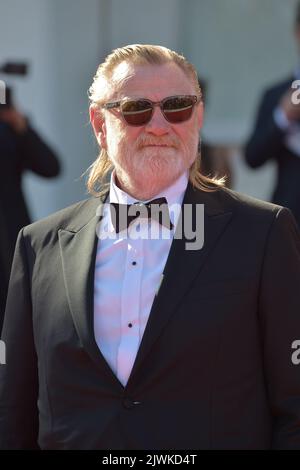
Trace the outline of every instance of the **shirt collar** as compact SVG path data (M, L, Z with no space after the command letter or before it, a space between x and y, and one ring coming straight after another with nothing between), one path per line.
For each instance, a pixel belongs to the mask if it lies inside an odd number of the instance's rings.
M189 173L190 172L186 171L171 185L160 192L151 198L151 200L161 197L165 197L167 200L169 206L173 204L182 204L183 198L187 187L188 181ZM113 170L110 181L109 202L113 202L121 204L132 204L136 202L149 202L147 201L139 201L131 196L127 193L118 187L115 182L115 170Z

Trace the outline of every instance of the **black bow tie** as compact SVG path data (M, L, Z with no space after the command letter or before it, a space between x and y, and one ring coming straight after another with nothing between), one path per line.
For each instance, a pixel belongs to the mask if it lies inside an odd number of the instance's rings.
M139 217L144 218L152 219L171 230L173 225L170 219L168 207L166 198L163 197L152 200L147 203L139 203L139 202L129 205L126 204L110 203L111 220L115 230L116 234L126 228L127 229L132 221Z

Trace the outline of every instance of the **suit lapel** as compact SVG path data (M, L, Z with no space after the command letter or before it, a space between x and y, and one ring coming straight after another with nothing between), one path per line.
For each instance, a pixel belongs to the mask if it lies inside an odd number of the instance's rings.
M204 246L199 250L186 250L186 244L187 240L185 238L179 239L174 238L166 264L163 275L163 279L158 293L154 300L148 321L130 378L127 387L134 379L134 377L146 356L175 311L176 307L186 294L194 279L199 274L211 252L231 219L232 213L224 210L218 200L217 193L207 193L196 190L195 191L189 183L183 203L183 212L185 204L204 204Z
M97 224L101 218L101 208L106 197L107 193L100 198L88 200L88 207L84 207L83 211L84 221L79 216L79 222L75 223L75 228L68 228L59 230L59 239L65 285L70 309L77 332L83 346L97 366L101 368L108 376L120 386L122 386L115 376L101 353L95 341L93 320L94 286L94 276L97 245L98 238L96 234Z

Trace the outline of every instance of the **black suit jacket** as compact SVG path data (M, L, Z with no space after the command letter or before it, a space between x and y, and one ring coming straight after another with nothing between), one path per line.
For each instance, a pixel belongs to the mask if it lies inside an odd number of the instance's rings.
M43 449L237 449L300 448L300 367L292 363L292 343L300 337L300 248L299 233L293 218L287 209L246 197L225 189L210 193L194 190L189 184L183 203L205 205L205 246L199 251L186 251L184 239L174 239L164 271L164 279L154 301L142 341L127 386L123 387L108 365L96 344L93 328L93 284L97 238L95 234L99 218L96 214L101 199L94 198L77 204L23 229L19 235L13 266L2 338L7 347L7 364L0 366L0 448L31 448L37 446Z
M284 81L269 89L265 92L260 103L254 129L245 149L245 154L246 162L253 168L261 166L268 160L272 159L276 162L277 168L277 179L272 198L273 202L287 207L291 209L300 227L300 158L286 147L284 142L286 133L279 128L276 124L273 117L273 113L284 93L290 88L294 78L290 77L289 79Z

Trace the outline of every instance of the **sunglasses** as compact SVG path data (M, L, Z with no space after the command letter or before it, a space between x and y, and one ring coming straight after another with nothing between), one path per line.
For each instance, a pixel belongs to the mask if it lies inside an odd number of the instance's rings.
M131 126L141 126L149 123L153 115L154 109L155 106L159 106L164 117L167 121L174 124L184 122L191 118L195 104L200 101L200 97L192 95L180 95L176 96L167 97L161 101L157 102L142 98L138 99L131 99L125 98L121 100L104 104L103 107L108 110L119 107L124 120Z

